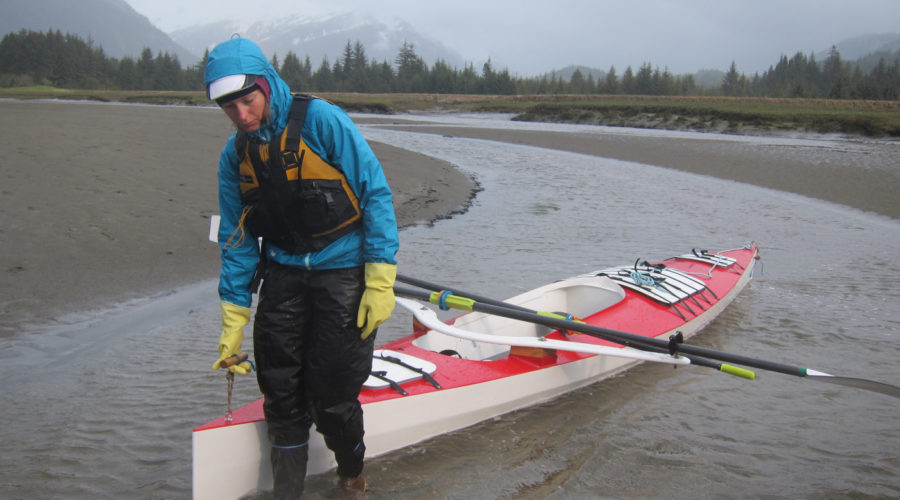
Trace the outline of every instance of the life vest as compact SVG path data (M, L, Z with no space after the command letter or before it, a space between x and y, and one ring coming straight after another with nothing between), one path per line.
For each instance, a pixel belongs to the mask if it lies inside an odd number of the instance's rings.
M274 138L267 144L248 139L247 134L238 133L235 142L239 163L241 197L243 206L242 224L254 236L273 243L284 250L297 254L320 250L361 225L361 213L358 198L349 185L343 172L320 157L303 140L301 135L309 103L314 97L306 95L294 95L287 125L279 137Z

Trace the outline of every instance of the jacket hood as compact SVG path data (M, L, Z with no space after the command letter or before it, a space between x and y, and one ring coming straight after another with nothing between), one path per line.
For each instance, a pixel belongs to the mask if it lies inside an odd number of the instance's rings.
M209 54L205 70L204 81L204 86L208 87L210 83L225 76L241 74L251 74L264 76L271 89L269 104L272 120L250 135L267 141L283 130L286 125L292 101L290 88L281 78L257 45L248 39L240 38L233 38L216 46Z

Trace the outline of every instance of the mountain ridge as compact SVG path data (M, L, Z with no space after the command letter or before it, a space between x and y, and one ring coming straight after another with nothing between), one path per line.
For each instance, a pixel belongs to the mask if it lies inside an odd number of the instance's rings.
M4 2L3 15L0 19L0 36L23 30L46 32L58 30L64 34L72 34L101 47L106 55L120 59L126 57L138 59L145 47L151 49L153 53L164 52L177 56L183 66L192 65L199 61L199 57L173 41L168 35L157 28L147 18L136 11L125 0L80 0L76 2L67 0L29 0L25 1Z
M479 73L484 61L467 61L456 51L438 40L419 32L407 22L399 20L389 25L374 18L349 12L317 18L305 18L295 15L273 20L242 23L235 21L223 21L177 29L167 34L154 26L147 17L137 12L124 0L29 0L4 2L4 14L0 19L0 36L23 29L43 32L54 30L76 35L93 44L99 45L108 57L139 59L144 48L149 48L153 54L167 52L176 56L183 67L191 66L200 61L205 51L236 33L258 43L266 55L282 58L290 51L302 59L308 56L312 67L318 67L325 60L332 64L342 58L345 45L360 42L369 61L394 63L403 42L412 43L416 53L430 67L439 59L459 70L472 63ZM873 66L883 54L889 65L900 56L900 33L874 33L850 38L834 43L845 62L867 59L866 66ZM598 61L583 61L578 63L527 77L567 78L577 67L586 78L590 73L596 81L610 66ZM490 62L495 70L508 70L516 76L516 68L509 68L495 58ZM829 45L814 54L818 62L824 61L831 50ZM719 71L723 73L728 68L699 68L696 73ZM665 67L665 61L648 61L655 67ZM635 60L631 65L635 71L644 62ZM627 67L616 67L617 73L622 74ZM735 62L740 72L740 60ZM779 62L773 59L772 66Z

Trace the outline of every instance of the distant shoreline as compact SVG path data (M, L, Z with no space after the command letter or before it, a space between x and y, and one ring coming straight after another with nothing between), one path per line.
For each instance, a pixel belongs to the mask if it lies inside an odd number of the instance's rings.
M834 133L854 136L900 138L900 101L871 101L857 100L744 98L689 96L596 95L515 95L323 93L319 95L340 105L349 112L372 113L386 115L411 112L483 112L514 114L516 120L603 125L607 126L758 135L775 135L791 132ZM210 106L204 93L196 91L151 91L71 90L40 87L22 88L0 88L0 98L27 99L57 99L198 106Z

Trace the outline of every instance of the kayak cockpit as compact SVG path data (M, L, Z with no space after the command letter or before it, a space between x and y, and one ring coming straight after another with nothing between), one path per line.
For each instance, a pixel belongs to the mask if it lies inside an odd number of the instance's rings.
M620 302L625 296L624 290L609 278L601 276L568 279L549 284L509 299L505 302L533 310L556 313L578 317L587 317ZM412 342L415 346L425 350L470 360L487 361L505 359L512 349L509 345L474 341L453 336L433 330L429 330ZM506 337L541 338L554 331L546 326L472 311L457 318L452 326L465 330Z

